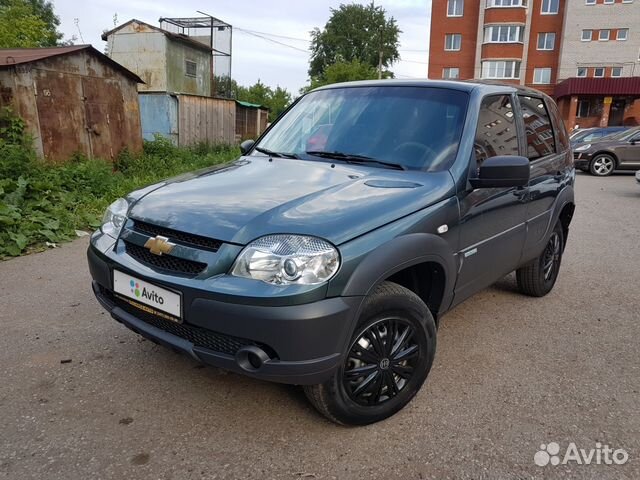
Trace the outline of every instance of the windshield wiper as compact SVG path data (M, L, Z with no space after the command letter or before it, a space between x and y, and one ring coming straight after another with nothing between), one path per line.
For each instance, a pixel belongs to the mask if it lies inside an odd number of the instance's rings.
M292 153L278 152L272 151L268 149L260 147L254 147L255 150L259 152L272 157L297 159L300 157L296 154Z
M335 152L323 151L306 151L307 154L324 158L334 159L356 164L376 164L395 169L406 170L407 168L401 164L383 161L363 155L354 154L350 154L334 151Z

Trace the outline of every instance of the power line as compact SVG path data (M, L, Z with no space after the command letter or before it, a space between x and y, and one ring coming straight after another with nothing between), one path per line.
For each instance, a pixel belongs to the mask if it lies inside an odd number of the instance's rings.
M254 33L250 31L241 29L237 27L235 28L242 33L256 37L288 48L308 54L309 54L309 50L302 49L295 46L284 43L267 37L260 34Z
M236 29L247 33L263 35L273 37L291 40L298 41L306 42L307 43L311 43L311 40L297 37L293 37L281 35L258 31L240 28L239 27L235 27Z

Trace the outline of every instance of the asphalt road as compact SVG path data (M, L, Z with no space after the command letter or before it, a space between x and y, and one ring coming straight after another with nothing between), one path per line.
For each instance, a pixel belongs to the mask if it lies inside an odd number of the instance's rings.
M447 314L440 330L435 364L429 379L415 400L394 418L365 428L345 428L329 423L309 406L299 388L266 383L207 367L141 339L103 313L91 293L85 258L85 238L50 251L0 263L0 478L49 479L378 478L382 479L457 478L640 478L640 214L640 187L631 175L616 175L602 180L579 173L577 183L577 208L558 283L552 293L540 300L516 294L513 274ZM534 454L548 442L559 442L562 454L571 441L587 451L599 445L625 449L630 458L625 465L535 465Z

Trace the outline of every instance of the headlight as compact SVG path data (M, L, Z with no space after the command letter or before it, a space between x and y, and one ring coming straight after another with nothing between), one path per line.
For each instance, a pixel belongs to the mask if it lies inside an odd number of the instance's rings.
M331 244L324 240L315 237L295 235L270 235L255 240L245 247L236 260L230 274L235 276L256 279L270 284L285 285L292 284L313 285L322 283L329 280L338 270L340 263L339 253Z
M101 231L105 234L115 239L117 238L126 220L129 204L124 198L119 198L108 207L103 217Z
M591 146L591 144L584 144L574 149L574 151L579 152L585 151L589 149Z

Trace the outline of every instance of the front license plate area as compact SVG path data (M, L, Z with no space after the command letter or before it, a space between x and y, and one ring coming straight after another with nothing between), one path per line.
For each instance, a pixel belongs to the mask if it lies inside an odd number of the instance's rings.
M114 269L113 274L113 291L118 297L133 306L141 310L172 321L182 323L182 299L181 294L156 285L120 271Z

